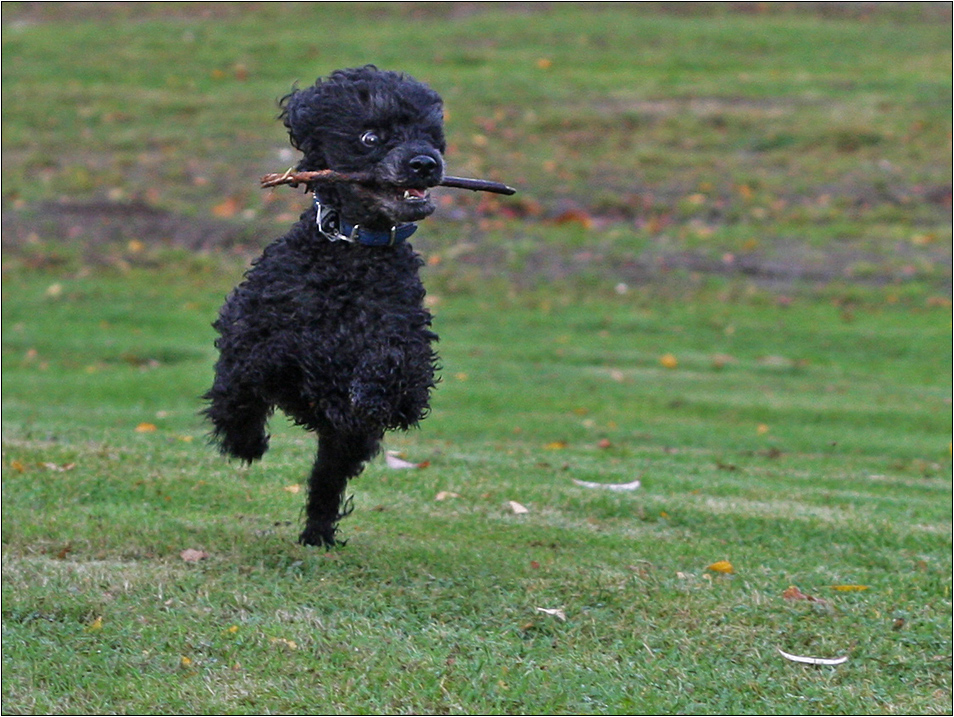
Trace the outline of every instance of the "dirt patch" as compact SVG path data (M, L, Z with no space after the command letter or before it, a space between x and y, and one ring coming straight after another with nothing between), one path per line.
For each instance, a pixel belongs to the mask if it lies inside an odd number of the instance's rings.
M541 247L522 256L516 263L506 244L486 239L476 228L478 219L461 210L454 220L433 221L437 237L446 237L450 226L459 237L461 225L469 226L466 242L448 252L445 241L422 235L415 245L425 254L453 253L455 263L489 277L509 276L519 283L553 282L582 276L636 285L670 280L675 273L744 277L769 288L783 289L796 284L825 284L833 281L871 285L899 284L916 280L926 282L947 293L951 294L951 248L939 243L922 246L901 242L882 253L845 245L817 248L790 238L775 238L763 249L744 252L708 252L672 247L634 251L601 240L602 233L613 225L613 218L600 218L601 230L594 232L594 250L575 250L560 246ZM13 254L33 246L64 243L82 249L85 260L93 263L133 241L147 248L182 248L192 251L241 253L254 254L281 233L273 220L239 221L181 216L140 202L122 203L98 201L87 203L44 202L26 208L5 210L2 217L2 249ZM526 222L551 222L544 216L521 218Z
M90 248L138 241L148 246L163 245L198 250L235 247L243 244L243 238L247 240L249 231L247 226L229 221L181 216L139 202L125 203L102 202L80 203L43 202L21 210L4 210L2 218L2 249L14 251L25 246L39 242L70 242Z

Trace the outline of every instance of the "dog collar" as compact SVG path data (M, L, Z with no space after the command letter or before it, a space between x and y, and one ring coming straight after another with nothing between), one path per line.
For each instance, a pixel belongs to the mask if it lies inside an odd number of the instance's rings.
M327 239L333 242L344 241L350 243L356 243L366 246L395 246L401 244L417 230L417 224L409 223L392 226L389 230L372 230L349 222L341 218L337 210L321 203L317 191L314 195L314 203L316 210L316 220L318 232Z

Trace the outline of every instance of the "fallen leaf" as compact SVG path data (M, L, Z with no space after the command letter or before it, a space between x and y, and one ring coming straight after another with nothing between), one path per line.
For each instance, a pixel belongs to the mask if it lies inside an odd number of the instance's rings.
M765 424L758 424L756 431L758 435L763 435L769 432L770 430L769 426Z
M857 591L861 591L869 589L869 586L863 585L835 585L830 588L839 591L846 592Z
M208 558L209 554L205 551L192 549L186 549L180 552L180 557L183 561L190 562L196 562Z
M431 464L428 461L417 463L410 462L401 458L399 453L395 451L388 451L385 457L387 466L392 469L416 469L425 468Z
M609 439L603 438L597 444L598 448L602 449L606 449L611 448L613 444Z
M572 209L563 212L553 220L556 225L564 225L572 223L577 223L588 229L592 227L594 223L592 216L584 210Z
M298 647L295 641L282 638L270 638L270 642L273 644L276 644L286 649L291 650L296 650Z
M134 432L144 433L157 431L157 426L151 423L144 422L137 425Z
M20 473L24 472L26 468L22 462L18 460L13 460L10 465L11 469L12 469Z
M548 450L560 450L564 449L568 447L568 442L564 440L557 440L549 443L544 446Z
M736 359L730 355L726 354L714 354L711 359L711 364L714 369L722 369L727 365L737 363Z
M301 485L297 484L292 485L284 486L283 490L291 493L295 494L299 493L301 489Z
M517 502L511 500L508 504L513 513L518 515L525 514L530 512L528 508Z
M783 599L790 600L805 600L812 602L823 604L827 604L826 600L802 593L797 586L791 586L785 590L782 595Z
M234 216L239 211L240 207L238 200L233 197L231 197L212 207L212 214L219 218L229 218Z
M734 573L734 568L730 562L725 560L718 561L707 566L706 570L726 574Z
M189 668L192 664L192 660L188 657L182 656L180 660L180 666L184 668Z
M101 630L103 626L103 619L101 616L97 616L89 625L86 626L85 631L89 632L93 632Z
M614 491L631 491L637 489L642 485L639 479L623 484L605 484L586 481L582 481L577 479L573 479L574 483L582 487L597 489L604 489Z
M668 353L659 358L659 363L665 368L670 369L674 369L678 367L678 360L672 353Z
M826 658L819 658L795 655L787 653L777 647L779 653L785 658L791 661L805 664L834 666L842 664L848 660L847 656L832 659Z
M436 501L442 501L453 498L458 498L461 496L455 492L447 491L439 491L435 498Z
M50 462L46 462L38 465L48 470L59 472L63 472L71 470L77 465L74 463L69 463L60 465Z
M556 617L560 620L565 622L567 618L565 613L563 609L551 609L539 607L536 607L535 610L542 613Z

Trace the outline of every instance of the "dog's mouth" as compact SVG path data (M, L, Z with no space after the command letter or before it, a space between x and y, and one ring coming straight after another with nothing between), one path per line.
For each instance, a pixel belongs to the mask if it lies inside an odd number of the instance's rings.
M429 189L425 187L414 187L395 185L384 185L372 190L376 198L377 207L390 221L399 222L414 222L429 216L435 209Z
M410 205L425 203L429 198L429 193L426 189L406 188L398 188L397 196L400 201Z
M415 187L381 183L376 185L368 186L355 185L341 189L341 195L345 202L341 209L344 216L354 223L374 227L384 227L402 223L416 222L432 214L436 207L428 187ZM349 195L358 201L348 202Z

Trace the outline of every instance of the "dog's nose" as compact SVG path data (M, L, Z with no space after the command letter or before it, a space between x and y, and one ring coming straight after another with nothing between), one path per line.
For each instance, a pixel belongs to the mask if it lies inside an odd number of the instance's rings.
M439 166L438 162L433 156L421 154L410 159L408 164L412 171L418 176L422 178L427 178L435 173Z

